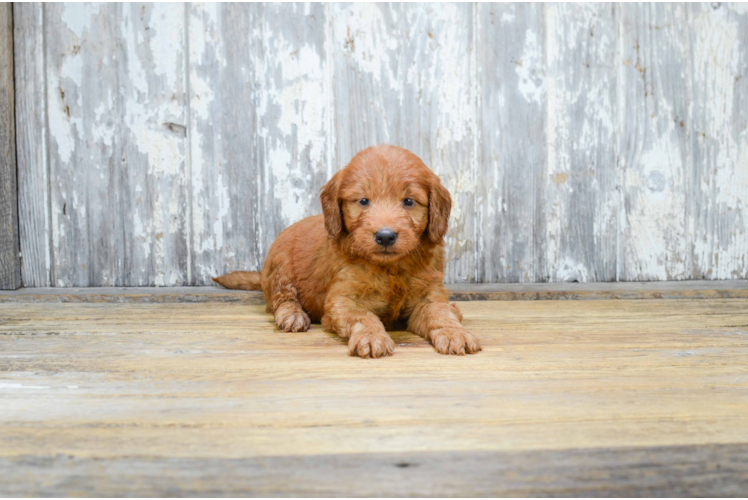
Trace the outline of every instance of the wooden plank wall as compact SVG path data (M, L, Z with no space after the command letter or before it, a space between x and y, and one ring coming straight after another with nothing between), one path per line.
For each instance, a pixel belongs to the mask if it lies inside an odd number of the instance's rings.
M21 268L19 242L16 157L14 106L13 49L13 25L12 4L3 2L0 6L0 289L15 289L21 287Z
M360 149L383 141L411 149L444 179L455 201L448 241L447 282L627 281L748 278L748 10L741 4L467 4L69 4L17 4L15 10L16 100L23 283L28 286L204 285L216 274L235 269L258 269L275 235L296 220L319 212L318 189Z

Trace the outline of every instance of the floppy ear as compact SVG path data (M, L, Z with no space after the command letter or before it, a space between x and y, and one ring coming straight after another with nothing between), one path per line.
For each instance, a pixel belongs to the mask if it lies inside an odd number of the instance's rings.
M332 239L338 237L342 231L343 225L342 215L340 201L338 194L340 179L340 171L334 175L322 189L320 195L320 199L324 217L325 226L328 237Z
M429 219L428 232L430 240L436 244L442 241L447 231L449 218L451 210L451 198L449 192L440 182L437 177L430 188L429 197Z

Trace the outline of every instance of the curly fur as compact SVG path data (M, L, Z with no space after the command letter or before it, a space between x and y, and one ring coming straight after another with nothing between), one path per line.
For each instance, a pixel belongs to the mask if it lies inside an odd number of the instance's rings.
M306 218L283 231L271 246L261 273L237 272L213 279L228 288L262 289L269 311L274 314L277 326L283 331L307 331L311 321L321 321L325 328L348 340L350 354L366 358L392 355L395 344L385 331L397 323L404 323L408 330L429 340L439 353L459 355L478 352L481 348L479 340L461 326L462 316L457 305L448 303L448 292L443 284L444 265L444 237L447 230L451 204L450 195L439 179L417 156L402 148L382 145L361 151L322 188L320 198L324 214ZM383 227L395 231L398 236L394 244L385 248L376 242L374 234ZM413 206L406 206L403 202L407 197L414 201ZM363 207L359 201L364 198L370 201Z

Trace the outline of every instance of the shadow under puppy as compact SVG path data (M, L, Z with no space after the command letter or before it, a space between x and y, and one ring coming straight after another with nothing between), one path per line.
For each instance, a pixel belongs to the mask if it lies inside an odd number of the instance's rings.
M306 218L284 230L272 244L261 272L235 272L213 279L226 288L263 290L268 310L273 313L278 328L287 332L308 331L311 321L320 321L327 329L348 340L349 354L366 358L392 355L395 345L386 331L396 323L406 323L408 330L430 341L439 353L459 355L481 351L480 341L461 326L462 315L456 304L448 303L449 294L443 283L445 261L444 240L451 208L451 197L437 176L413 153L398 147L382 145L361 151L323 187L320 195L323 214Z

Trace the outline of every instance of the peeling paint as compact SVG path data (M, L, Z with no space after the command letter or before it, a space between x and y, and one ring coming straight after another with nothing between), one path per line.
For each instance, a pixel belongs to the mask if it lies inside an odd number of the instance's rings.
M78 37L83 37L85 32L91 25L92 17L100 13L100 5L95 4L89 5L77 4L74 3L70 4L66 4L63 8L59 19Z
M694 188L700 209L696 214L695 228L703 237L694 238L694 272L697 276L712 279L733 279L745 277L748 272L746 257L748 253L748 204L748 135L735 119L746 111L734 108L737 103L746 103L746 87L736 79L736 75L745 75L748 71L748 52L744 35L748 29L748 15L727 5L719 9L708 9L693 5L694 41L694 89L702 93L694 111L694 128L699 131L694 144L694 157L698 167L698 176Z
M518 85L518 90L527 102L541 103L545 93L545 76L543 68L544 63L541 42L538 38L538 34L529 28L525 35L525 46L520 61L515 62L517 74L519 78Z
M404 146L421 156L451 191L454 205L447 241L447 280L578 281L625 279L744 278L748 276L748 133L742 125L748 52L743 34L748 30L748 13L742 5L585 5L371 4L189 4L126 5L48 4L44 8L44 39L46 67L20 91L43 101L49 177L24 188L46 222L37 235L39 252L24 251L24 266L41 270L57 286L206 284L220 271L259 268L271 242L282 228L319 211L318 188L359 149L384 141ZM51 190L42 197L32 191L40 181Z
M184 17L181 9L165 3L153 3L148 24L150 41L149 46L153 63L153 74L164 78L166 88L175 88L181 75L182 51Z
M555 272L555 281L564 282L577 282L584 283L590 281L590 275L589 271L584 263L574 261L568 258L563 258L557 265Z

